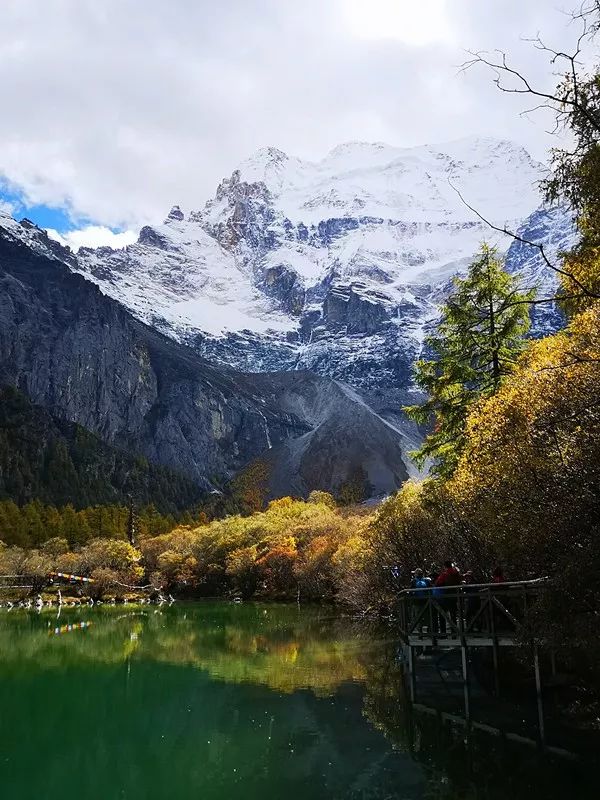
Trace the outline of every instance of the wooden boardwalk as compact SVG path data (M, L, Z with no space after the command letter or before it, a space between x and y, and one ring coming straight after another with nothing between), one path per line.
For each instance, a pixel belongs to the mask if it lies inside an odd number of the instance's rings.
M540 579L533 581L508 582L500 584L475 584L444 588L406 589L399 597L400 631L406 642L414 646L445 647L467 646L472 647L489 647L514 646L520 642L528 613L538 600L544 581Z
M474 648L491 648L493 662L495 694L499 694L499 648L530 646L537 694L540 740L544 742L544 722L542 698L542 681L538 643L526 627L529 613L538 601L544 585L544 579L531 581L508 582L500 584L475 584L444 588L407 589L399 596L399 614L400 634L405 644L412 703L417 701L419 656L428 651L433 652L452 649L460 649L465 719L471 720L471 701L470 651Z

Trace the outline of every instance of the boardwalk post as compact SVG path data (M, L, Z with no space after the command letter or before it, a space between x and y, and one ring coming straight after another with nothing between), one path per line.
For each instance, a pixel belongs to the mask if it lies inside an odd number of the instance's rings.
M461 646L462 664L463 688L464 697L465 715L467 722L470 722L470 690L469 681L468 658L467 648L464 642Z
M430 637L431 635L433 645L435 645L435 638L434 638L436 630L434 620L434 611L432 603L432 595L430 591L427 598L427 601L429 613L429 619L428 632Z
M465 716L467 723L470 723L471 716L470 713L470 690L469 679L467 642L465 634L465 609L464 596L461 590L457 590L457 621L461 644L461 654Z
M410 685L410 692L411 702L415 703L416 695L416 677L415 672L414 653L413 646L409 644L408 647L409 652L408 655L409 677Z
M496 631L494 609L491 600L490 592L488 588L487 592L488 596L488 601L490 612L490 631L492 639L492 650L494 674L494 692L495 696L499 696L499 663L498 640Z
M545 728L543 704L541 674L539 656L539 652L537 643L534 643L534 664L536 688L538 713L538 719L540 739L542 746L545 746Z

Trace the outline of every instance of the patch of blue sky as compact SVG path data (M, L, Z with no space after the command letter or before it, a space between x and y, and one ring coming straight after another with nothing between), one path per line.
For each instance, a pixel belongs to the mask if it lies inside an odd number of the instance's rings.
M33 204L21 193L0 180L0 205L5 207L17 219L27 218L43 229L55 229L60 235L92 225L100 224L89 217L74 216L71 210L64 206L51 206L43 204ZM113 233L120 233L123 228L109 227Z
M0 203L8 209L16 219L28 218L41 228L52 228L61 233L73 230L81 224L80 220L75 224L67 208L61 207L54 207L42 204L32 204L20 193L4 183L0 182Z

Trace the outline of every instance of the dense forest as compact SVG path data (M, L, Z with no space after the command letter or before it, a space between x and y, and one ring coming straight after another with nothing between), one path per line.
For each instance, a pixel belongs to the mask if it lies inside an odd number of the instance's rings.
M79 425L63 420L34 404L22 393L11 387L0 387L0 499L10 499L23 506L33 499L57 506L72 504L77 510L99 504L127 504L131 497L140 506L153 505L163 514L174 514L193 507L202 501L204 494L193 481L162 466L153 464L141 456L135 456L109 445Z
M166 521L150 517L140 519L139 545L134 548L127 541L125 529L126 518L121 509L114 509L114 522L122 524L113 538L107 530L102 537L94 536L83 544L71 543L56 529L57 535L34 548L4 545L0 547L0 574L19 574L44 575L55 570L91 577L95 581L87 589L98 598L108 591L123 596L118 584L133 585L148 584L188 596L211 596L238 594L245 598L295 599L332 600L336 597L342 574L346 571L346 562L370 516L364 509L339 508L328 493L314 492L306 502L287 498L272 501L266 510L249 516L233 515L210 522L205 518L162 532L156 529Z
M130 505L95 505L76 510L72 504L59 507L43 504L37 499L20 506L11 500L2 500L0 504L0 540L3 544L29 548L35 548L51 539L64 539L70 548L76 548L85 544L91 539L98 538L125 539L132 527L136 537L154 536L170 531L179 524L191 524L208 521L206 514L200 509L187 510L173 514L161 514L152 504L141 508Z

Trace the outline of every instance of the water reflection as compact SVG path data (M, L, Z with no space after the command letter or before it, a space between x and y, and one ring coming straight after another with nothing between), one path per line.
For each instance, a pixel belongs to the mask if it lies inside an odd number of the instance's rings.
M51 609L37 616L26 614L0 617L0 662L7 666L42 668L88 662L97 663L114 663L128 659L193 667L204 670L213 677L227 682L261 684L282 692L292 692L306 687L317 694L329 694L346 681L365 681L365 669L381 646L368 627L334 615L330 609L299 610L291 606L269 607L251 604L237 605L223 603L195 606L125 611L121 608L67 610L58 622ZM74 633L62 646L48 638L60 634Z
M585 770L569 762L540 761L536 751L475 730L470 731L412 706L405 693L397 642L364 624L336 616L331 609L209 603L189 607L66 609L58 621L55 612L0 614L0 781L4 796L21 800L63 798L66 785L77 785L77 793L88 800L171 798L303 798L390 798L529 798L586 797ZM37 769L30 769L33 753Z

